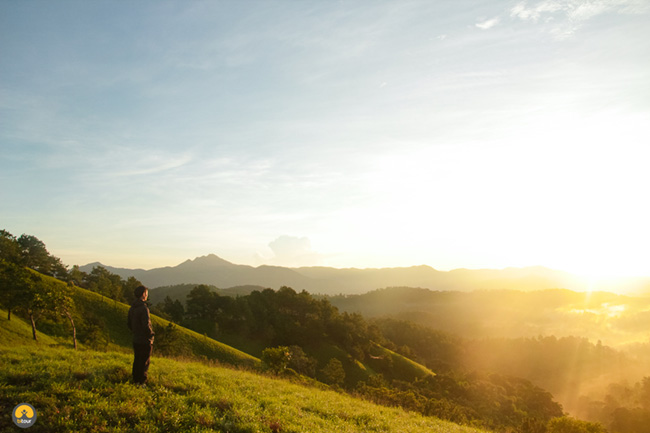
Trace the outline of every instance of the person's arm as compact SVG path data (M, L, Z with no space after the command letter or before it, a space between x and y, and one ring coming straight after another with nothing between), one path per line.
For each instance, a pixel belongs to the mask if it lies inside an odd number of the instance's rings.
M150 338L154 336L155 334L152 326L149 309L145 307L145 312L143 315L143 329L147 329L149 334L148 337Z

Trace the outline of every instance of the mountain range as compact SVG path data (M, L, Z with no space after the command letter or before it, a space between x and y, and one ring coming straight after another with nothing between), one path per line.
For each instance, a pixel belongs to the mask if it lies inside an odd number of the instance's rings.
M207 284L222 288L247 285L276 289L286 285L298 291L305 290L311 293L331 295L342 294L359 294L380 288L402 286L426 288L434 290L457 291L490 290L494 289L535 290L554 288L564 288L578 291L587 290L587 284L578 277L569 273L539 266L519 268L507 268L499 270L485 269L474 270L466 269L459 269L448 271L440 271L425 265L408 267L359 269L353 268L309 267L291 268L265 265L257 267L232 263L213 254L186 261L176 266L156 268L148 270L111 267L97 262L79 267L82 271L89 272L96 266L103 266L109 271L124 278L132 276L151 288L181 284ZM645 287L649 281L645 280Z

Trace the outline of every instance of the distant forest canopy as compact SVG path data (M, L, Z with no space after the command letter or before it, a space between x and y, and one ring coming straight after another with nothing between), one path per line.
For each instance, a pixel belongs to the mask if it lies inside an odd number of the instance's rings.
M152 306L152 312L260 358L272 365L340 387L365 398L458 422L503 431L541 433L563 429L546 430L563 412L556 399L574 416L601 423L613 433L650 433L650 345L647 339L621 351L583 336L594 326L604 326L626 312L634 312L625 324L641 333L645 300L602 293L592 294L588 300L571 291L457 293L405 288L377 290L366 295L329 298L296 291L286 286L277 291L252 286L221 290L204 285L186 285L182 288L164 287L166 295ZM116 301L131 301L133 287L140 282L133 277L125 279L98 265L87 273L74 266L70 271L51 255L38 239L25 235L18 238L5 231L0 232L0 303L10 312L15 308L20 315L42 314L43 320L55 320L74 310L69 297L52 296L66 291L23 269L30 268L93 291ZM551 312L562 311L569 304L568 313L583 318L584 331L573 336L531 335L519 338L498 337L487 333L467 333L472 327L445 330L445 325L475 322L475 329L497 329L504 326L524 326L529 318L554 330L562 317ZM100 328L88 328L83 341L90 341L93 335L108 343L109 339ZM173 341L174 327L160 331L160 343ZM584 429L567 431L602 431L585 423ZM429 309L434 313L422 316L413 312ZM420 320L438 316L439 322ZM370 314L357 311L368 306ZM151 290L153 300L158 288ZM347 306L335 304L350 301Z
M373 338L382 337L382 345L425 365L440 375L453 374L468 374L473 371L492 371L503 375L523 377L552 392L570 413L579 414L587 419L595 419L607 425L615 422L622 425L624 417L637 414L635 425L646 419L635 409L643 408L644 394L650 383L646 378L650 361L650 343L646 342L627 346L625 353L583 337L568 336L559 338L551 335L520 338L476 337L467 338L399 318L390 318L385 315L369 319L344 312L340 317L355 317L356 323L351 329L373 328ZM197 308L209 309L212 303L214 317L203 323L220 338L227 338L233 332L240 335L250 332L250 338L266 341L260 347L270 344L302 344L315 338L310 329L318 330L319 326L305 327L306 334L291 341L292 332L301 333L299 326L285 333L281 322L295 320L297 316L283 317L287 303L269 300L265 305L275 312L256 321L257 313L245 320L245 316L251 312L249 303L261 297L296 297L309 304L318 300L329 309L335 305L337 298L318 298L286 288L277 293L271 290L256 291L249 295L227 296L229 290L221 290L203 285L161 288L165 293L187 294L183 303L180 298L173 299L168 295L156 303L161 312L182 323L192 317ZM400 300L407 304L427 308L421 298L423 294L449 298L471 299L475 295L474 306L482 302L487 309L493 304L485 301L490 292L465 293L443 292L404 288L380 290L369 295L377 296L399 310ZM583 301L585 294L558 290L527 294L516 292L494 292L494 298L506 303L510 294L519 306L523 296L531 296L534 305L543 310L545 304L539 299L547 299L547 304L553 306L576 305ZM597 304L604 300L616 299L631 302L632 298L598 292L589 300ZM456 314L463 314L462 306L456 305L457 301L448 303ZM481 318L481 313L469 308L466 317ZM367 356L373 356L361 347L356 351ZM268 318L279 321L279 328L272 322L267 322ZM364 296L343 297L357 301ZM368 300L368 308L373 309L372 301ZM595 408L608 408L604 413ZM614 396L627 395L626 400ZM152 289L153 297L158 289ZM618 418L611 418L615 412Z
M633 297L604 292L577 292L561 289L552 289L529 292L505 290L493 291L453 292L404 287L395 287L372 291L362 295L333 296L329 300L342 311L358 312L368 317L387 316L401 318L437 329L472 338L512 338L553 335L558 337L569 336L579 336L611 346L623 348L640 343L647 343L650 338L648 327L650 320L650 297Z
M327 297L312 294L316 298L325 298L342 312L359 313L366 317L388 317L401 319L471 339L516 339L543 336L567 337L579 336L593 342L641 355L650 340L648 325L650 321L650 297L632 297L603 292L576 292L560 289L552 289L532 292L504 291L448 292L417 288L396 287L376 290L365 294ZM187 295L196 285L186 284L156 288L150 292L150 299L155 305L168 296L185 304ZM214 286L207 286L221 296L242 296L264 288L257 286L248 286L220 289Z

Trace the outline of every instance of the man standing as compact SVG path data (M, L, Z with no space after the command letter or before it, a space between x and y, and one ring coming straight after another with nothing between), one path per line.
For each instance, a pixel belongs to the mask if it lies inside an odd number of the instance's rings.
M132 304L128 314L128 326L131 330L133 334L134 359L132 372L133 376L133 383L142 385L146 384L150 360L154 338L154 333L151 322L149 309L145 302L148 298L148 289L141 285L134 290L134 294L136 299Z

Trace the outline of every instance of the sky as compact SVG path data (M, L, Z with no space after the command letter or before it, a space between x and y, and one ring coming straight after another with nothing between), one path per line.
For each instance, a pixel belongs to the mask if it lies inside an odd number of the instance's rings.
M439 270L539 265L589 276L650 275L650 3L645 0L411 1L20 1L0 0L0 227L17 236L24 233L39 237L67 266L98 261L111 266L150 269L213 253L234 263L257 265L358 267L389 267L427 264Z

